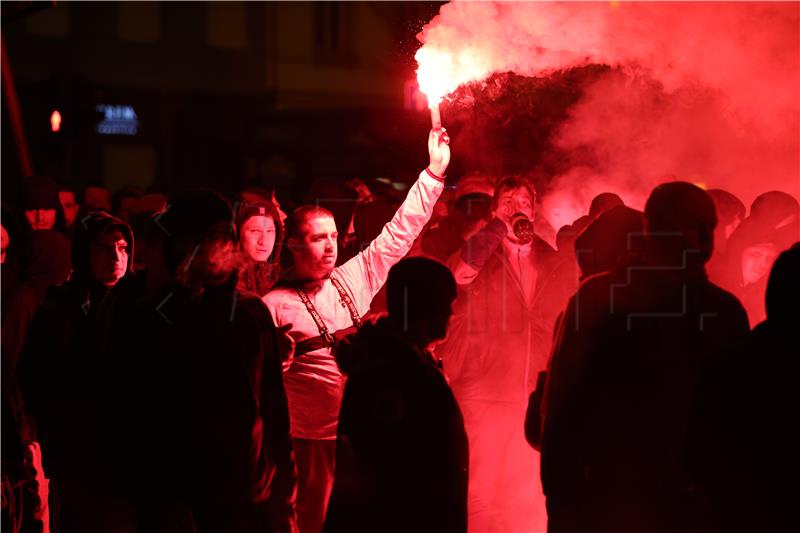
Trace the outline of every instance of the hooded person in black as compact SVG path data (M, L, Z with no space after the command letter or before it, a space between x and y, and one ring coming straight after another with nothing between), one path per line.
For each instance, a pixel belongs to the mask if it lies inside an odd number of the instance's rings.
M764 297L770 270L779 253L800 238L800 203L790 195L780 191L769 191L758 196L751 206L750 214L731 235L728 242L726 276L722 277L722 284L739 298L748 313L751 328L766 318L765 302Z
M29 327L35 312L44 299L47 289L65 283L71 272L70 251L70 241L61 233L51 230L39 230L31 235L23 259L23 273L18 290L4 311L2 322L2 343L3 357L11 360L10 368L16 368L16 363Z
M768 531L778 533L797 531L800 525L796 510L795 485L800 474L796 453L800 446L794 426L800 416L796 394L796 377L800 369L796 351L796 328L800 321L800 243L795 243L790 249L783 252L774 263L767 286L766 297L767 319L755 327L746 343L736 349L730 357L708 369L697 395L689 449L689 455L698 484L715 506L717 532Z
M713 232L716 222L714 205L706 193L690 183L673 182L660 185L652 191L645 208L645 253L641 260L586 279L570 301L556 336L544 401L541 474L548 508L548 532L686 532L699 518L693 505L685 449L691 402L703 368L748 334L747 316L737 298L708 282L704 267L713 250Z
M643 251L643 213L623 205L619 205L603 212L588 226L578 236L574 244L576 260L580 268L580 280L585 279L589 276L608 271L621 264L625 264Z
M13 401L15 417L26 440L30 439L25 427L21 399L19 395L17 383L17 362L32 320L37 309L42 302L48 288L60 285L66 281L70 273L70 244L68 239L60 233L50 230L40 230L32 234L23 261L25 268L18 290L2 314L2 336L3 384Z
M233 213L229 204L215 192L198 190L178 194L154 220L148 248L153 252L148 260L149 280L145 298L132 307L128 324L140 333L128 348L125 386L130 402L126 408L120 441L127 442L136 458L128 473L128 487L136 499L141 523L145 529L190 528L192 520L198 532L285 532L293 528L295 472L289 435L288 413L275 330L270 314L260 299L237 289L236 268L241 262L233 230Z
M54 521L61 531L98 531L114 527L124 531L127 518L124 502L118 496L115 476L110 466L105 434L115 414L112 410L115 386L112 362L119 347L117 339L109 339L109 329L116 306L118 287L129 271L133 253L133 236L127 224L102 212L85 217L76 228L71 250L73 272L68 282L48 290L32 321L19 361L20 384L27 413L33 417L41 446L45 472L52 479L51 490L56 496Z
M391 269L387 283L388 315L371 324L367 324L341 344L337 351L337 361L342 372L348 376L340 413L337 437L335 480L323 530L327 533L372 532L466 532L467 513L468 445L461 412L437 362L428 350L430 344L445 337L456 290L455 279L444 265L426 258L403 259Z
M581 281L591 276L612 270L617 267L631 263L639 259L644 247L643 232L643 213L623 205L618 205L599 214L580 234L573 244L575 253L574 257L580 268L580 277ZM527 442L538 451L541 445L542 402L547 371L542 371L539 375L536 388L530 395L525 420L525 434ZM556 332L563 317L563 312L556 322Z
M26 422L17 380L17 361L34 314L44 298L47 288L65 283L70 273L70 242L62 233L51 230L40 230L32 233L23 256L24 271L18 289L2 313L2 378L4 411L3 432L4 472L6 468L6 452L15 449L17 445L24 444L28 450L28 460L23 462L20 455L16 466L29 465L38 470L38 476L41 480L41 455L36 446L31 443L34 437ZM31 527L31 521L40 520L47 503L40 502L44 495L33 475L24 477L25 489L19 494L22 499L23 527ZM14 469L9 468L12 478L16 475ZM34 472L25 468L22 472Z

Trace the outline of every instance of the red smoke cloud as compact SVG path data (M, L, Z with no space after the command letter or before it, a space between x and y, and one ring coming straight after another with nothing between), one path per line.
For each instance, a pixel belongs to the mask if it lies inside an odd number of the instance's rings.
M552 144L563 152L591 150L594 157L588 166L583 160L551 181L551 192L542 201L555 228L585 213L592 196L605 190L615 191L635 207L641 207L650 189L667 175L731 191L748 204L758 193L777 188L800 197L800 3L636 3L632 2L572 3L451 2L425 27L419 37L424 44L417 56L421 71L442 66L455 84L481 82L493 73L508 72L543 78L553 73L596 63L613 67L587 88L553 137Z

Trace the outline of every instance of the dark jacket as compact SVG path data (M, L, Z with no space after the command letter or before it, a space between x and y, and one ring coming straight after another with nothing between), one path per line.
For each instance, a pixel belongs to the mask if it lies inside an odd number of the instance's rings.
M747 340L728 357L706 371L694 406L688 453L698 485L714 505L717 531L733 532L760 531L781 532L797 531L800 525L796 510L796 481L800 475L797 451L800 445L795 426L800 415L795 383L800 367L797 355L796 329L800 319L797 303L800 299L800 243L778 257L770 275L767 292L767 319L755 328Z
M368 324L341 344L337 352L337 360L343 373L348 374L338 426L336 475L324 527L324 532L466 532L468 447L460 409L443 375L429 354L420 352L405 341L386 318L374 324Z
M444 368L460 399L501 401L524 405L535 385L538 372L546 369L552 341L552 332L555 321L575 287L576 280L565 277L557 253L539 237L534 237L529 255L518 258L509 258L502 245L506 232L505 225L496 218L465 243L463 248L451 259L450 264L459 285L459 294L456 301L447 339L437 350L444 362ZM512 264L513 260L528 261L536 273L535 286L523 288ZM526 290L531 297L526 300Z
M642 264L587 278L570 301L556 337L544 403L541 474L548 507L549 531L624 531L631 532L682 531L693 520L689 474L684 456L691 401L702 369L726 351L729 346L748 334L747 317L741 305L733 296L707 281L704 273L691 274Z
M131 465L127 472L127 485L142 506L172 504L179 502L207 511L251 506L268 500L277 524L293 516L295 473L289 431L288 411L272 318L260 299L234 289L237 280L233 277L224 284L193 292L175 283L154 296L140 301L131 309L129 322L139 334L126 351L124 387L128 390L124 417L127 421L120 429L120 440L130 446ZM160 479L158 486L153 486L152 479Z
M2 374L4 397L11 403L4 407L12 410L14 414L13 419L17 425L16 429L24 439L32 439L24 414L22 399L18 385L17 370L18 359L35 313L44 298L47 288L65 283L70 273L69 240L59 232L43 230L32 233L26 256L24 275L16 293L3 311L2 322L2 351L3 369Z
M70 242L62 233L52 230L42 230L32 232L25 257L23 274L17 291L4 310L2 320L2 342L3 358L9 359L9 368L16 370L16 363L29 327L35 312L44 299L47 289L53 286L57 286L67 281L71 271L70 254Z

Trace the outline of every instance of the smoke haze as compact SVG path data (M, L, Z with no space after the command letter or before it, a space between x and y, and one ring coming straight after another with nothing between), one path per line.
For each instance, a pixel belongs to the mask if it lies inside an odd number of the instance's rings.
M462 84L482 81L494 74L508 72L531 77L543 77L589 65L606 65L569 110L565 120L551 132L550 149L567 155L581 153L551 180L542 203L555 229L585 213L593 195L606 190L617 191L630 206L641 208L651 187L668 176L731 191L749 205L753 198L765 190L778 189L800 197L800 3L638 3L631 2L553 3L451 2L424 28L419 37L425 49L448 53L453 60L447 71Z

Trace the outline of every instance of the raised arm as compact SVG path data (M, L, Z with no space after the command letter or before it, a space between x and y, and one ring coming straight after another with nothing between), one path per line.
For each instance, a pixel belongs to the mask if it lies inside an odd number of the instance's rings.
M450 159L450 150L445 130L432 130L429 135L428 146L430 161L428 168L421 172L418 179L409 191L405 200L390 221L366 249L335 270L334 274L349 288L355 299L360 313L366 312L372 299L386 281L390 268L406 255L432 214L434 206L443 191L444 183L444 174Z

